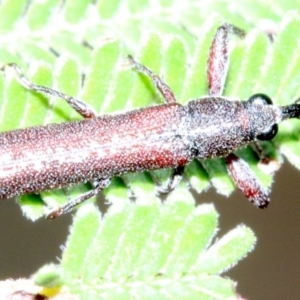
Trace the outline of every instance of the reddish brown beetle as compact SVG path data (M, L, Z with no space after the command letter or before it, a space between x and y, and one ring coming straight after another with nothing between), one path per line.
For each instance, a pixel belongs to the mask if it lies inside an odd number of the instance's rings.
M94 188L49 214L49 219L71 210L74 206L95 195L109 184L112 177L121 175L128 172L136 172L166 168L175 168L172 176L163 192L171 191L180 181L185 165L195 159L200 160L217 157L225 157L229 172L237 186L252 203L261 208L266 207L269 201L268 192L263 189L245 162L232 152L257 140L271 140L277 133L277 124L283 120L300 117L300 105L296 104L280 107L272 105L270 98L262 94L253 95L247 101L231 101L221 96L227 70L228 58L228 33L233 32L242 36L244 31L225 23L217 31L210 49L207 67L208 95L183 105L177 103L174 95L170 88L156 75L129 56L130 63L141 72L150 77L165 99L165 104L143 108L116 115L96 116L93 110L84 102L49 88L32 84L14 63L9 65L18 73L19 80L26 88L49 95L63 98L73 108L83 116L86 120L41 126L0 133L0 198L6 198L74 185L83 182L91 181Z

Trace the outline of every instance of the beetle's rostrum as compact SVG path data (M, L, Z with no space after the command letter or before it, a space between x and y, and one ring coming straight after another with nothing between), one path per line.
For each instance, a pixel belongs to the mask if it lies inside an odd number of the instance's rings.
M53 218L72 209L77 204L95 195L109 184L112 177L127 173L154 170L165 168L175 168L166 189L160 191L169 191L176 187L182 175L185 166L194 159L202 160L207 158L224 157L230 174L237 186L252 203L261 208L266 207L269 202L268 192L262 188L247 164L233 153L236 150L258 140L270 140L276 135L279 123L287 118L300 118L300 104L296 103L281 107L273 105L269 97L259 93L244 101L231 101L221 96L228 58L228 33L232 31L241 35L241 30L225 23L218 29L210 50L208 66L209 95L189 102L185 105L179 104L170 88L155 74L129 57L130 62L140 71L150 77L165 99L166 104L157 105L115 115L96 116L92 109L83 102L49 88L36 85L29 81L15 64L8 65L17 72L20 83L32 90L63 98L77 111L83 116L85 120L20 129L0 134L0 198L6 198L69 186L88 181L93 181L93 189L50 213L48 217Z

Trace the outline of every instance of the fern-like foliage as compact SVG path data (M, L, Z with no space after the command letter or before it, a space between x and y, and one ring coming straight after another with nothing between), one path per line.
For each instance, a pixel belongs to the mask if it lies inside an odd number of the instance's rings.
M238 298L234 290L235 283L229 279L221 278L220 274L230 268L250 250L255 242L255 238L251 230L243 225L237 227L218 240L212 243L217 230L218 216L212 205L207 204L201 205L195 208L194 201L185 190L181 189L176 195L171 196L169 200L164 204L154 198L149 198L147 202L137 204L121 201L112 206L102 218L96 208L90 203L82 205L75 217L62 259L60 266L49 265L45 266L36 273L35 280L38 284L48 287L48 293L53 293L52 289L57 290L57 286L67 286L71 288L71 293L80 295L80 299L113 299L119 298L149 299L233 299Z
M194 1L164 0L90 1L86 0L44 1L19 1L5 0L0 2L0 64L14 62L21 66L27 76L35 83L48 86L84 100L90 104L101 114L147 106L162 102L150 81L130 68L126 58L129 53L162 77L171 86L180 104L207 94L206 71L206 62L209 47L216 28L226 21L249 31L244 40L231 37L231 60L225 91L226 96L245 99L254 93L260 92L270 95L276 104L289 104L300 95L299 86L299 40L300 17L296 11L289 11L298 7L297 1L272 5L264 1L233 3L229 1ZM252 232L244 226L239 226L227 235L211 245L217 224L217 214L209 204L194 208L194 201L183 182L178 190L169 196L165 204L161 205L155 197L155 186L149 173L125 175L123 179L131 188L137 199L136 205L128 203L128 189L120 179L114 179L112 185L103 192L111 206L107 214L101 216L97 209L90 203L85 204L77 213L59 267L48 266L36 275L36 281L45 286L69 286L73 292L81 295L81 299L95 299L104 293L114 299L121 295L133 295L137 298L195 298L212 299L237 298L232 281L219 277L222 272L230 267L253 247L254 239ZM23 88L8 74L0 77L0 131L81 118L60 99L47 99ZM235 188L227 173L223 159L191 163L186 169L186 177L193 189L199 193L212 184L219 193L229 195ZM300 168L299 130L300 122L290 121L280 125L280 132L273 143L263 145L267 153L280 163L282 153L298 168ZM38 196L25 196L20 199L23 212L34 221L45 213L45 204L54 208L67 200L66 193L74 197L90 187L82 185L67 191L61 190L45 192ZM250 148L239 150L239 154L247 161L264 186L270 186L273 176L265 173L257 167L258 160ZM163 181L168 177L169 171L165 170L155 173ZM264 33L275 32L273 43Z

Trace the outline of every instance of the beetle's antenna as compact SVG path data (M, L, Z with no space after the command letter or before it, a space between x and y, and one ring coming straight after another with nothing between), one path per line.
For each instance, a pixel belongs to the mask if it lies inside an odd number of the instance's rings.
M299 99L293 104L289 105L280 107L282 115L282 120L284 120L292 118L300 118L300 103L297 102L300 102L300 99Z

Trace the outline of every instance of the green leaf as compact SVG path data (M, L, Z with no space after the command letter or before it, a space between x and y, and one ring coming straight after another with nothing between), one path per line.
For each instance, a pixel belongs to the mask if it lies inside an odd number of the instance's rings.
M101 223L101 217L98 211L95 206L90 203L85 203L87 204L81 206L77 213L70 231L63 257L61 261L61 266L64 272L64 280L73 280L75 281L77 277L76 273L84 267L84 262L86 253L86 249L88 245L92 242L98 230Z
M218 274L223 272L227 270L233 266L237 261L244 257L253 246L256 240L256 239L252 231L244 225L240 225L240 226L232 230L224 236L219 240L204 253L193 266L193 270L198 270L195 272L201 272L209 274Z
M100 0L98 1L97 2L97 7L99 15L101 18L106 19L113 17L113 16L116 12L118 9L119 4L120 6L120 1L118 0L114 0L108 1L104 0Z
M27 0L21 0L17 3L13 1L8 0L4 0L0 5L0 30L3 31L1 30L7 31L12 29L15 23L21 16L21 15L25 8Z
M66 21L72 23L76 23L80 21L85 15L86 11L87 11L90 0L66 0L66 2L64 8L64 14Z
M218 275L230 268L253 248L255 242L255 238L251 230L245 226L239 226L211 245L217 231L218 221L218 216L212 205L201 205L195 208L193 199L185 189L180 189L180 193L172 194L164 204L159 201L150 201L139 204L125 202L120 199L119 203L111 206L102 218L92 204L82 205L75 216L63 254L59 271L55 266L55 272L48 266L44 267L35 275L36 281L43 285L62 280L63 284L69 286L74 294L79 294L81 299L86 299L87 295L93 299L104 297L105 294L108 299L118 296L127 299L131 294L135 294L144 299L148 297L155 297L161 299L178 299L191 297L209 299L232 297L236 298L234 288L235 283Z
M107 43L106 43L101 47L96 50L93 55L89 72L86 75L85 83L83 89L82 99L93 106L97 110L95 111L100 111L100 107L108 93L112 78L114 73L115 65L117 61L120 54L120 45L118 41L112 41Z
M185 46L180 39L174 37L170 42L167 48L165 55L165 67L167 71L164 77L169 86L177 97L181 95L184 85L184 79L186 75L186 68L187 60Z
M35 2L33 1L29 8L27 12L27 22L29 27L33 30L37 30L39 29L46 24L48 20L51 16L51 14L55 13L54 5L55 5L57 1L55 0L45 0L41 2L37 1Z
M41 268L34 274L33 279L36 284L47 288L54 288L60 286L61 286L62 282L61 281L61 268L57 265L53 264L49 264L47 265L46 265Z
M160 50L162 46L162 40L155 34L150 34L144 44L140 50L141 52L140 57L136 57L141 63L149 65L150 64L149 68L151 68L152 72L158 73L161 67L162 61L162 56ZM156 91L150 79L142 74L137 74L134 83L132 90L131 97L132 105L134 108L139 107L143 107L152 104L156 94Z
M56 69L54 70L55 76L55 86L57 90L71 96L78 98L81 84L81 74L77 63L75 60L61 56L57 61L56 65ZM59 123L69 119L81 119L81 116L72 109L64 100L57 98L53 100L52 111L49 115L47 119L47 123Z

